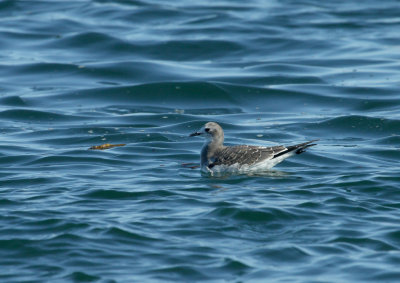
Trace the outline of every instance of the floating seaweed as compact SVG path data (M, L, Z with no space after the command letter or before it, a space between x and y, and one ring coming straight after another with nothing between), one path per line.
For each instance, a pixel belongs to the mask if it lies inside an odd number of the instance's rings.
M125 144L110 144L109 143L105 144L96 146L93 146L88 149L93 150L104 150L109 149L115 147L119 147L127 145Z

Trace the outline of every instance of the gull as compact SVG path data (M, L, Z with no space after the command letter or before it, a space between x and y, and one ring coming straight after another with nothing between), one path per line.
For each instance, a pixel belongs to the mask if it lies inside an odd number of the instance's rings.
M201 135L205 137L206 141L201 150L201 171L212 174L218 172L242 173L246 172L263 171L268 170L285 159L293 155L304 153L306 148L316 145L314 140L290 146L284 146L282 145L269 147L250 145L246 145L226 146L223 144L224 140L224 132L221 126L215 122L208 122L199 130L189 135L192 136L197 136Z

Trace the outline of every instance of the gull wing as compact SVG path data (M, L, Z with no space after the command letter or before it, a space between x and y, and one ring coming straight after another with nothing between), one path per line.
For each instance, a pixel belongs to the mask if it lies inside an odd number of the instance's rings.
M284 152L287 152L289 149L284 146L264 147L256 146L241 145L237 146L228 146L221 149L216 152L214 157L215 159L213 163L209 164L209 169L217 165L225 165L229 166L238 163L242 165L253 165L266 160L274 158L277 155Z
M261 162L279 157L287 154L287 158L288 157L294 154L300 154L304 152L306 148L317 145L312 143L318 140L313 140L308 142L286 147L281 145L281 146L266 147L254 146L243 145L235 146L230 146L224 147L216 152L214 157L214 161L207 167L211 168L217 165L225 165L229 166L237 163L241 165L253 165Z

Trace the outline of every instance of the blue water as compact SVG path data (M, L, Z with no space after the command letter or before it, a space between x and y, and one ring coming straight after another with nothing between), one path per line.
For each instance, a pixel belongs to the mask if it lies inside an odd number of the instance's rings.
M193 282L398 282L400 278L400 183L399 170L400 146L400 6L398 1L256 1L152 1L148 0L46 1L0 1L0 282ZM216 121L224 127L226 144L288 145L320 138L317 146L280 164L264 174L214 177L203 176L197 168L202 139L187 136L208 121ZM106 150L87 150L92 146L106 143L127 145Z

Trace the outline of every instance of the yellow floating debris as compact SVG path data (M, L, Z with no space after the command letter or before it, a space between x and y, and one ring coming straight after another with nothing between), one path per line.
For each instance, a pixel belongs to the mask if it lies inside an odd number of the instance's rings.
M106 144L95 146L90 147L89 149L94 150L102 150L109 149L115 147L119 147L127 145L125 144L110 144L108 143Z

